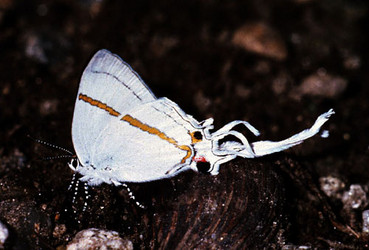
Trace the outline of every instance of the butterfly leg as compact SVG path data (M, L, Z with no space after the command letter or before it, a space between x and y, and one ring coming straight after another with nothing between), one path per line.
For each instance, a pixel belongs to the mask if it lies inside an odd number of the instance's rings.
M89 187L87 183L88 182L84 182L84 187L85 199L83 207L82 212L85 212L87 208L89 199L90 197L89 191Z
M133 193L130 189L126 183L122 183L121 185L126 188L127 191L130 198L131 199L136 202L134 203L139 207L143 209L147 208L146 207L136 200L136 199Z

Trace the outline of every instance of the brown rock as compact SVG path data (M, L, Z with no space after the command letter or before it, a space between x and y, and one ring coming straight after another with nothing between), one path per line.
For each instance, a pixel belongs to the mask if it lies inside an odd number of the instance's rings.
M242 48L248 51L280 61L284 60L287 56L287 50L284 42L277 31L272 28L264 23L250 23L242 26L234 33L232 41L233 44Z

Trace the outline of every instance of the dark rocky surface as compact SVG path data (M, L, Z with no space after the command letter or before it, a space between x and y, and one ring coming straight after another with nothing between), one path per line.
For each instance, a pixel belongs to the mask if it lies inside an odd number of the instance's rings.
M93 227L115 231L132 242L135 248L277 248L292 249L297 246L348 248L367 248L368 234L363 233L362 212L367 209L366 195L357 196L349 187L357 183L367 195L369 174L368 165L369 92L368 75L368 3L364 1L324 1L302 0L278 1L188 1L183 2L157 1L100 1L86 0L30 1L0 0L0 221L8 227L10 233L4 248L15 249L44 249L63 248L80 230ZM187 172L169 180L130 185L136 196L147 208L141 209L132 203L124 189L106 185L92 188L88 209L83 213L83 190L75 204L69 203L74 193L67 190L73 174L66 164L69 159L45 160L39 159L64 153L33 142L27 135L73 150L70 133L74 104L80 77L91 56L103 47L119 55L137 71L157 96L165 96L179 104L182 109L199 120L214 117L216 129L235 119L247 120L262 132L261 139L280 140L311 126L317 116L331 108L337 112L324 127L331 132L327 140L316 136L303 144L285 152L258 159L237 159L224 165L216 177ZM333 192L332 181L341 183Z

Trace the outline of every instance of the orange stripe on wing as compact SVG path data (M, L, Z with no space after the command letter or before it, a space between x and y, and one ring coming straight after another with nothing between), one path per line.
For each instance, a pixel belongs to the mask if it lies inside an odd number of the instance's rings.
M190 147L186 145L176 145L178 148L187 152L186 156L181 160L182 165L184 163L185 163L186 160L192 155L192 151Z
M94 99L88 96L83 94L79 94L79 100L81 100L86 101L84 102L91 104L89 105L95 106L103 110L107 111L110 115L118 117L120 114L119 112L115 110L111 107L110 107L106 104Z
M185 162L192 154L192 150L189 146L185 145L178 145L178 142L174 139L167 136L167 135L156 128L155 128L143 123L135 118L129 115L125 115L120 119L127 122L131 125L151 134L156 135L160 138L172 144L176 147L187 152L186 156L181 160L181 163L185 163Z

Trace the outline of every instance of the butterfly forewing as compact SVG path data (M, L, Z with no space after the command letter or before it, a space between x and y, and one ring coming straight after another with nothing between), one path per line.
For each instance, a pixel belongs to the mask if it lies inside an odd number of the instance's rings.
M86 68L82 76L75 106L72 127L72 137L74 146L78 157L83 164L91 159L91 145L95 144L97 139L112 119L116 119L120 116L128 113L130 110L138 105L156 100L156 98L138 75L122 59L106 50L100 50L93 57Z

